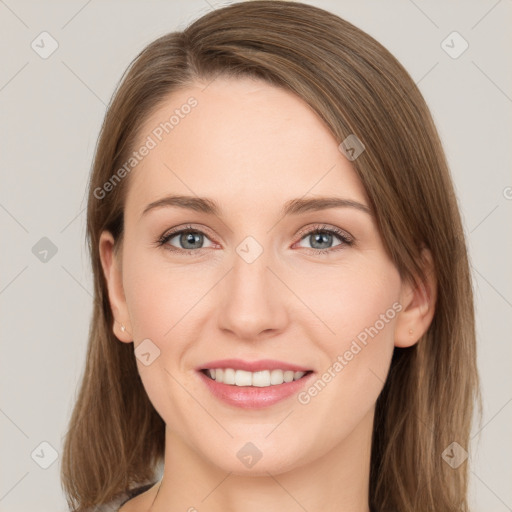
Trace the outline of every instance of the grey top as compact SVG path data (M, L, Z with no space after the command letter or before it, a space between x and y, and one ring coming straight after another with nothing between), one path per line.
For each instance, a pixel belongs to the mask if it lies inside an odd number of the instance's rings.
M96 507L89 512L119 512L119 509L128 501L138 495L144 492L150 488L155 485L155 482L143 485L130 490L128 490L123 493L115 499L110 502L102 504Z
M120 503L119 508L125 504L126 502L149 489L156 484L152 483L141 486L140 486L134 489L126 491L126 499Z

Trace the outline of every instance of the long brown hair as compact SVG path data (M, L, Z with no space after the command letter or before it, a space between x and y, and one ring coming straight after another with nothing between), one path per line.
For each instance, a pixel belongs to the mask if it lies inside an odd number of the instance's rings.
M80 512L111 500L128 489L156 480L155 468L164 458L164 423L148 399L137 370L132 345L119 342L112 332L113 318L98 251L100 232L110 230L118 248L123 235L123 211L128 179L121 180L105 194L98 194L128 158L148 114L173 92L199 80L206 83L220 75L256 77L295 93L314 109L340 143L351 134L364 143L365 150L352 164L368 194L383 243L403 279L418 282L426 278L420 250L425 246L431 251L438 291L435 314L428 331L415 346L395 349L388 378L376 405L371 458L369 503L373 510L402 512L467 510L468 462L454 469L441 456L453 441L468 450L472 412L479 394L476 358L473 295L465 239L451 177L436 128L423 98L413 80L395 58L373 38L338 16L316 7L294 1L255 1L238 3L206 14L183 31L167 34L147 46L130 65L113 96L101 130L89 185L87 234L94 278L94 305L85 370L64 443L61 476L70 509Z

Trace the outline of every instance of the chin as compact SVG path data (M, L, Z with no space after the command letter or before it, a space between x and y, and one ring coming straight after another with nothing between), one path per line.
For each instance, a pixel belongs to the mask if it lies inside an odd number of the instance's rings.
M296 439L288 445L284 445L278 437L274 440L264 439L268 432L268 428L265 434L260 437L254 436L238 436L221 446L218 440L211 440L215 449L208 449L207 453L203 453L205 458L209 459L210 463L225 472L240 476L268 476L268 474L280 474L295 469L307 458L304 453L298 451L300 447L304 451L304 444Z

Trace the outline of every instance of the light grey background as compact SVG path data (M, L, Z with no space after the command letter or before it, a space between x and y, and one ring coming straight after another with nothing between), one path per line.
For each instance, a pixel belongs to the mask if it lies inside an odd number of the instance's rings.
M0 299L2 330L0 419L1 437L0 510L13 512L33 510L57 512L66 510L59 479L61 445L84 363L92 299L92 283L85 241L85 191L96 141L108 101L126 66L144 46L162 34L181 28L219 4L211 0L178 1L74 0L43 2L20 0L0 0L1 64L0 69L1 157L0 221L2 228ZM512 511L512 403L512 325L511 232L512 196L511 155L512 129L511 0L492 0L457 2L409 0L377 1L321 1L308 2L340 15L377 39L401 61L424 93L441 135L454 179L470 247L476 297L479 361L484 397L484 415L481 432L476 425L470 448L471 498L476 511ZM49 32L60 46L45 60L30 47L43 30ZM455 30L469 43L469 48L455 60L440 45ZM58 252L43 263L31 250L42 237L50 238ZM37 464L50 461L50 448L41 442L48 442L59 456L46 470ZM460 50L461 40L444 43Z

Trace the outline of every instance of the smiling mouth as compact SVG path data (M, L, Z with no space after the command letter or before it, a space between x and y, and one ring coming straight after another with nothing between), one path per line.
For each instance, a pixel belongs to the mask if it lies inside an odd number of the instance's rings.
M267 387L276 386L299 380L313 372L311 371L286 371L277 369L271 370L265 370L253 372L242 370L237 370L230 368L219 368L215 369L202 369L201 372L211 379L219 383L233 386L248 387Z

